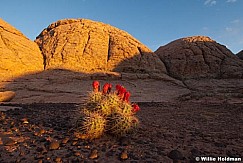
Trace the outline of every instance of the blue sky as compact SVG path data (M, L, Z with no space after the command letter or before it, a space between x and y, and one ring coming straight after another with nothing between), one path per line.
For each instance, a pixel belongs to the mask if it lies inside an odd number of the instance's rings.
M61 19L70 18L85 18L106 23L126 31L132 35L152 50L156 50L159 46L164 45L174 40L184 37L196 35L203 35L208 36L220 43L226 45L234 54L243 49L243 0L2 0L0 7L0 17L18 29L32 40L45 28L51 23Z

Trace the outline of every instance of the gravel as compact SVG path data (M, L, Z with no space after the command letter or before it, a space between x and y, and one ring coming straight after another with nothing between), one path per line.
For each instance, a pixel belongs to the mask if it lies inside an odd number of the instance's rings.
M12 109L5 111L0 111L0 163L15 162L41 162L45 163L52 162L115 162L172 162L174 158L178 159L182 162L196 162L195 158L199 156L228 157L243 157L243 118L242 111L243 105L223 104L206 104L187 102L182 103L139 103L141 109L137 116L140 120L140 125L137 132L121 138L115 138L109 135L105 135L99 139L90 141L81 139L75 135L73 129L75 122L78 117L80 112L81 104L57 104L53 103L12 105L10 107L16 107L16 109ZM5 103L4 107L8 107Z

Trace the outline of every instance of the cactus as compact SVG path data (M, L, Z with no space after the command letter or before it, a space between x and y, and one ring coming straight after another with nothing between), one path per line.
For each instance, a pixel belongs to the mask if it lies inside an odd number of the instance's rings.
M95 111L96 111L105 117L109 116L118 106L119 108L120 102L120 101L119 97L115 94L107 94L103 96L102 100L98 104L95 109Z
M131 132L135 129L139 122L137 118L131 115L130 116L122 113L117 113L119 112L111 114L108 118L107 125L107 131L113 135L119 137Z
M116 112L122 113L129 116L130 115L134 115L133 108L131 104L126 102L121 102L119 107L120 108L116 109Z
M109 102L108 102L104 100L105 101L103 101L99 104L97 106L95 110L96 111L103 116L106 117L112 113L112 109L114 108L110 107L110 106Z
M106 83L103 88L102 92L98 90L100 90L100 86L98 81L93 81L93 91L90 93L86 102L85 109L82 109L81 114L82 115L77 122L77 129L81 135L82 135L87 139L92 139L99 138L105 132L113 135L118 137L134 131L139 123L138 119L135 116L136 112L140 110L139 106L136 104L131 104L129 99L131 94L123 86L119 85L116 86L116 91L111 92L112 85L110 83Z
M102 93L100 92L94 92L94 91L90 93L89 94L88 98L87 103L100 103L103 97Z
M113 108L119 107L120 103L121 103L120 99L116 94L112 93L111 94L107 94L104 99L108 104L109 102L109 106Z
M95 112L91 112L84 109L84 112L83 110L82 115L78 120L76 124L77 127L76 127L79 132L85 135L87 139L93 139L98 138L102 136L105 130L106 123L106 119L102 116Z
M96 92L92 91L94 92L89 93L88 99L85 101L87 101L85 105L85 106L89 111L94 112L92 111L97 111L97 108L100 103L101 103L103 96L101 92Z

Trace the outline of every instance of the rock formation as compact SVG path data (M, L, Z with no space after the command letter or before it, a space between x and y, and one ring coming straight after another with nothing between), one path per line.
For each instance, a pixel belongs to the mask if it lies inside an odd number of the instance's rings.
M16 93L12 91L3 91L5 92L0 92L0 102L9 102L10 101L15 97Z
M243 78L243 62L229 50L225 46L221 45L208 37L202 36L194 36L192 37L182 38L174 41L164 46L159 47L155 52L160 58L164 62L168 72L173 77L181 79L196 78Z
M236 54L239 58L243 60L243 50L240 51L240 52Z
M35 41L39 46L44 57L45 69L51 69L55 68L68 69L74 71L85 72L96 71L111 71L124 72L141 73L154 72L159 73L166 72L166 69L163 63L156 54L130 35L128 33L106 24L85 19L67 19L65 20L61 20L51 24L45 29L41 33L36 39Z
M15 77L21 75L38 71L43 70L43 59L40 51L36 43L35 43L27 38L20 32L16 29L1 19L0 20L0 73L0 78L2 79Z

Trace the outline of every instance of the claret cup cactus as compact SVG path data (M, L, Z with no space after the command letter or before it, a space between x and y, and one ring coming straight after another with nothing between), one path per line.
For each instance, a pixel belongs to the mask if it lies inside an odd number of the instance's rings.
M94 81L92 84L93 88L93 91L89 93L88 97L85 104L81 115L77 122L77 129L81 134L85 134L87 139L93 139L98 138L105 133L110 134L117 137L122 136L131 132L138 126L139 122L138 118L135 116L136 112L140 110L139 106L136 104L131 104L130 99L131 93L125 89L122 85L116 85L115 90L116 91L112 91L112 85L109 83L104 84L103 88L104 89L100 90L100 85L98 81Z

